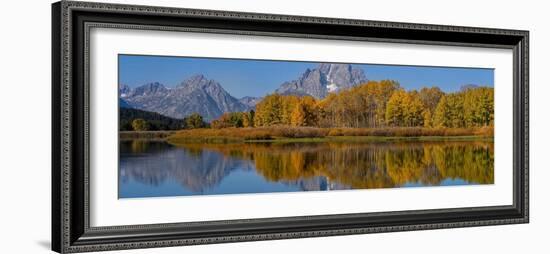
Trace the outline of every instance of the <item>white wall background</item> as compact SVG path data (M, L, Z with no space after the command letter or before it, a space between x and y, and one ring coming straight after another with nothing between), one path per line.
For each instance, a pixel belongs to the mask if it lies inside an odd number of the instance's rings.
M421 0L409 1L405 0L365 1L340 0L336 1L290 0L254 1L240 0L190 0L186 1L166 0L119 0L111 2L176 6L195 8L364 19L502 28L522 29L531 30L531 125L531 224L363 235L225 244L127 251L120 253L278 253L335 253L355 250L359 251L446 253L547 252L550 248L544 240L548 239L547 228L550 224L550 204L548 200L550 172L544 159L547 152L546 143L550 141L548 129L550 121L546 111L550 108L550 80L546 71L550 66L550 33L546 24L549 20L545 1L495 1L464 0L457 1ZM0 108L1 112L0 133L0 191L2 207L0 211L0 253L48 253L50 242L50 42L50 1L26 0L3 2L0 26Z

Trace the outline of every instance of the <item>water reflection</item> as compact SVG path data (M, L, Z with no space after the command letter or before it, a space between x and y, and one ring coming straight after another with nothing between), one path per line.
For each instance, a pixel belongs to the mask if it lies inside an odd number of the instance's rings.
M175 147L162 142L137 141L120 141L120 177L119 194L121 198L132 197L169 196L207 194L254 193L297 191L386 188L412 186L456 185L461 184L491 184L494 180L494 147L492 142L419 142L349 143L258 143L232 144L190 144L179 147Z

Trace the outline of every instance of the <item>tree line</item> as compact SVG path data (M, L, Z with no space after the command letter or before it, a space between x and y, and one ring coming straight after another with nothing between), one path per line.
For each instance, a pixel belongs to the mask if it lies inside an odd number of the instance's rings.
M494 125L494 89L487 87L472 87L456 92L446 93L437 87L425 87L419 90L406 91L397 82L390 80L370 81L366 83L338 93L331 93L326 98L319 100L309 96L280 95L276 93L266 96L256 105L255 109L248 112L233 112L225 113L219 118L211 122L211 128L244 127L291 126L326 127L368 128L391 127L437 127L464 128L490 126Z
M332 93L323 99L316 99L310 96L283 95L275 93L266 96L256 105L255 110L244 112L226 112L208 124L199 113L194 113L183 119L175 119L156 113L134 109L120 108L120 130L125 131L169 130L207 128L211 127L217 129L227 128L284 126L334 128L376 128L393 127L464 128L494 126L494 89L489 87L470 87L457 92L446 93L437 87L425 87L418 90L407 91L396 82L391 80L369 81L370 82L336 93Z
M177 119L165 116L161 114L132 108L119 108L119 131L144 131L167 130L177 130L189 128L201 128L208 127L208 125L200 114L195 113L183 119Z

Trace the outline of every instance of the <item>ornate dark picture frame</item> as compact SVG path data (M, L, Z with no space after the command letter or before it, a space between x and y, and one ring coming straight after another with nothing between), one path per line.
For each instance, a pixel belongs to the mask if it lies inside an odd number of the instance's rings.
M96 3L62 1L53 4L52 11L52 250L64 253L201 244L354 234L525 223L529 220L528 206L529 200L528 169L529 148L528 123L528 74L529 70L528 31L357 20L247 13ZM410 44L443 45L512 49L514 57L513 68L514 99L513 104L514 135L513 180L513 206L469 207L464 208L293 217L201 222L103 227L91 227L89 223L90 212L88 130L89 126L88 75L88 32L91 27L112 27L132 29L187 31L308 38L406 43Z

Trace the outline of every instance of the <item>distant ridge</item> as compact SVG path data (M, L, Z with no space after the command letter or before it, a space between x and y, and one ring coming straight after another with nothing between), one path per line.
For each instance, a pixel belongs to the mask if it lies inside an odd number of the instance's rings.
M463 85L460 87L460 91L465 91L469 89L473 89L478 88L481 86L474 84L465 84L467 85Z
M257 103L263 99L263 97L256 97L246 96L238 100L241 102L241 103L251 108L251 109L255 107Z

